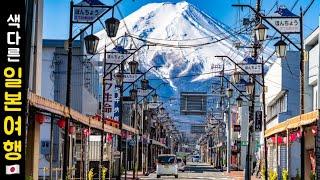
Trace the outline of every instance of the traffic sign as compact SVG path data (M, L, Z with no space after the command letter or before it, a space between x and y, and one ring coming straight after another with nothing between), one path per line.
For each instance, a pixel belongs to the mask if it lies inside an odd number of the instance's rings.
M241 141L241 146L248 146L248 141Z

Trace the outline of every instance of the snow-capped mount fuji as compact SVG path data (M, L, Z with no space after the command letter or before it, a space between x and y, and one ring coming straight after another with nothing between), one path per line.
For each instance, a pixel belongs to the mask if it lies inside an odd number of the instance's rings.
M142 49L136 54L135 59L138 60L143 69L147 69L154 65L162 65L158 72L154 71L152 78L156 77L170 83L171 88L162 88L160 92L160 96L171 96L178 97L180 91L205 91L209 92L212 81L213 71L217 71L217 69L212 69L212 65L220 65L223 63L214 55L227 55L233 58L237 61L241 61L246 54L237 50L234 46L234 42L248 43L245 38L238 35L231 29L222 23L207 15L194 6L184 1L177 3L151 3L142 7L122 20L117 35L118 37L123 36L127 32L136 37L154 42L165 44L182 46L191 45L196 47L188 48L177 48L158 46ZM109 44L106 32L103 30L95 34L101 39L99 44L99 48L103 47L105 41ZM171 103L171 109L180 109L177 101ZM231 69L235 66L230 63L226 65L225 69ZM141 46L144 42L135 40L136 46ZM217 42L203 46L195 46L209 42ZM124 43L127 49L130 47L130 43ZM159 81L155 81L151 84L159 84ZM132 39L127 37L128 42ZM175 78L182 76L184 78ZM170 107L168 103L166 107Z

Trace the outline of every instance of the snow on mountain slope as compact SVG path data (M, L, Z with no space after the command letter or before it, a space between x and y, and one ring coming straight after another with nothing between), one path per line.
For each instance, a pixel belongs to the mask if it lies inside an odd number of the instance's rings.
M235 30L230 28L205 14L194 6L184 1L177 3L151 3L142 7L122 20L118 32L118 37L124 35L127 31L123 21L132 35L155 42L164 44L185 46L188 45L193 45L216 41L216 43L190 48L175 48L159 46L144 48L137 53L135 59L139 61L145 70L154 65L162 65L158 72L152 70L153 74L149 78L157 78L170 83L171 88L161 88L160 95L166 97L170 96L179 97L179 92L184 91L205 91L210 92L210 86L212 82L212 77L218 69L212 69L212 65L221 65L222 61L214 56L217 55L227 55L233 58L237 61L242 61L245 55L245 51L239 51L234 48L234 42L248 43L244 37L241 37L234 32ZM166 105L172 113L174 109L179 109L178 100ZM108 45L109 40L104 29L96 34L102 39L106 39ZM235 68L233 64L227 63L225 69ZM144 43L140 41L135 41L138 47ZM130 47L130 43L124 43L127 49ZM159 84L159 81L152 81L151 84ZM104 46L104 43L99 43L100 48ZM185 76L182 78L174 78L178 76ZM128 37L125 41L130 41Z

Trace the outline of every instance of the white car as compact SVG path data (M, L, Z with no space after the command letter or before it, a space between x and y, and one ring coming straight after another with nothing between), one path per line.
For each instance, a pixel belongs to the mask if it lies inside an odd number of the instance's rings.
M198 155L194 155L192 159L193 162L200 162L200 156Z
M183 160L181 159L183 158L177 158L178 170L184 172L185 170L185 164Z
M178 178L178 167L176 155L172 154L162 154L158 156L157 167L156 165L157 178L159 178L162 176L175 176L175 178Z

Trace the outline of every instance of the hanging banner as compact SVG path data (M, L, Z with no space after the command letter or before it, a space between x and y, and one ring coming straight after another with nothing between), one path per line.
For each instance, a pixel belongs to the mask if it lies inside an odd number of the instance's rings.
M255 114L255 131L259 131L259 133L262 129L262 111L256 111Z
M269 22L277 29L282 33L285 34L296 33L300 33L301 29L300 28L300 17L296 15L289 10L285 7L284 6L280 6L274 13L274 14L269 17L266 17Z
M155 102L157 103L152 102L154 103L149 103L148 106L149 109L154 109L160 106L162 104L159 102Z
M104 98L104 102L103 106L104 118L109 118L113 119L114 113L113 115L114 109L114 98L115 88L115 84L112 71L111 73L107 74L106 76L106 80L104 85L105 87ZM112 69L112 65L106 65L106 72L107 72Z
M114 104L113 115L113 119L117 121L119 121L120 111L119 112L120 102L120 88L117 86L115 86L113 100Z
M103 13L107 10L105 4L104 4L98 0L84 0L79 3L73 6L73 21L79 23L88 23L92 22Z
M141 75L142 74L133 74L125 73L124 76L123 82L126 83L132 83L136 81Z
M245 63L239 63L238 65L242 68L237 67L237 70L240 72L245 72L253 75L255 75L253 74L258 75L262 74L262 64L260 63L249 64L247 63L243 64Z
M108 52L107 55L107 59L106 63L111 64L119 64L124 60L126 59L131 55L127 53L112 52Z
M144 89L138 89L137 95L143 97L144 97L150 94L153 90L151 89L142 90Z
M267 17L268 21L277 29L282 33L286 34L295 33L300 33L300 18L298 17Z

